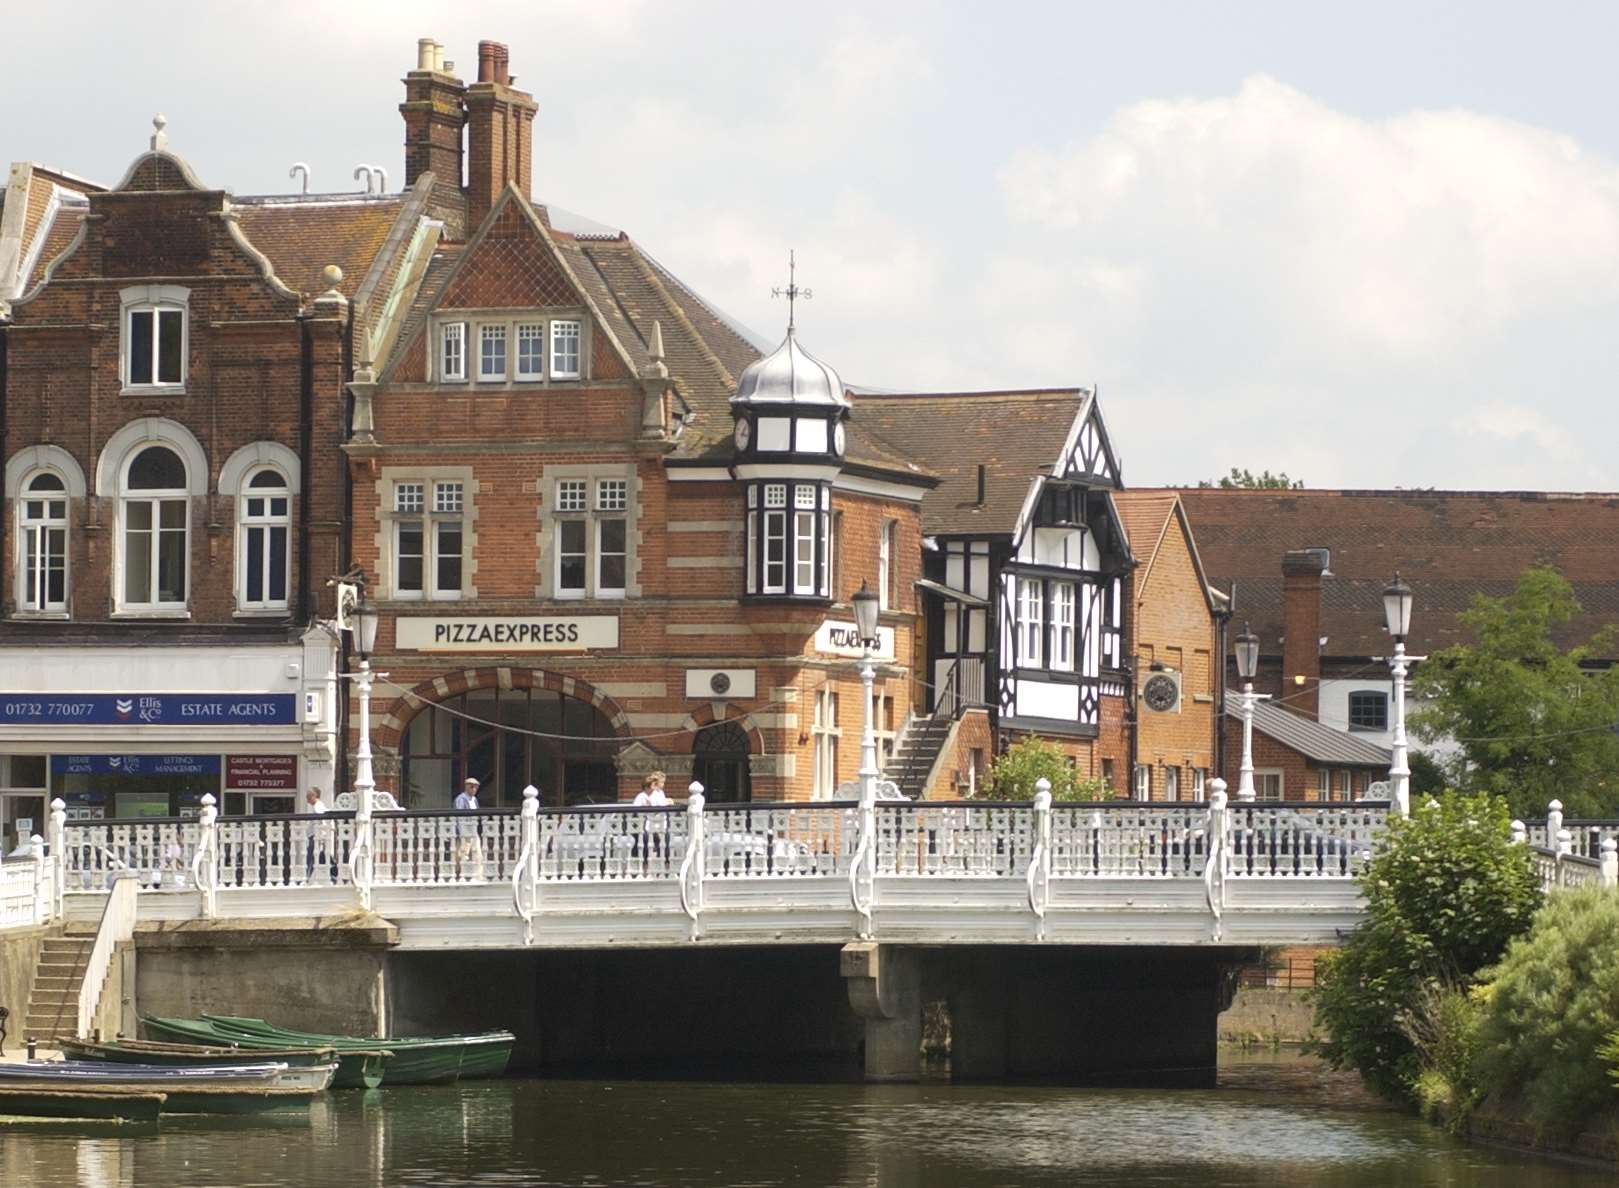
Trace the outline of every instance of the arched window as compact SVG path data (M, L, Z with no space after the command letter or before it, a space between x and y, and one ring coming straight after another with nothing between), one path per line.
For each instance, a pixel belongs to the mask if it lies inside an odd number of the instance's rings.
M480 802L484 807L520 805L525 784L536 785L546 806L610 803L618 801L616 758L620 743L610 720L590 702L541 688L499 689L478 689L423 708L407 725L402 741L401 799L411 808L446 808L468 775L481 781Z
M750 743L745 729L735 720L712 723L698 731L693 742L693 779L703 785L707 801L714 803L735 803L751 801L751 776L749 764Z
M276 468L266 467L252 473L237 499L239 528L237 583L239 607L249 610L284 609L289 605L288 592L290 517L290 492L286 478Z
M128 462L121 490L121 610L184 609L187 597L189 504L186 467L179 455L165 445L151 445L137 451Z
M18 605L22 610L40 612L66 611L68 569L66 546L68 523L67 486L62 477L53 471L38 471L25 482L19 501L19 546L20 552Z

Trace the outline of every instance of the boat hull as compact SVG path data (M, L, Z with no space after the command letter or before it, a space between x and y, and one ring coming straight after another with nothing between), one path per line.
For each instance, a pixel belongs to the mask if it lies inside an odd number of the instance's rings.
M0 1087L0 1117L27 1119L81 1119L127 1123L155 1123L165 1103L165 1094L158 1092L105 1092L55 1089L37 1090L20 1087Z
M224 1032L206 1021L144 1017L141 1024L148 1036L155 1037L159 1047L166 1045L175 1049L190 1047L209 1051L232 1050L251 1052L266 1059L284 1060L290 1064L295 1053L309 1059L314 1053L331 1054L338 1064L330 1089L377 1088L383 1083L384 1064L389 1053L385 1048L335 1048L318 1045L286 1047L282 1041ZM138 1050L147 1051L147 1044L141 1043Z

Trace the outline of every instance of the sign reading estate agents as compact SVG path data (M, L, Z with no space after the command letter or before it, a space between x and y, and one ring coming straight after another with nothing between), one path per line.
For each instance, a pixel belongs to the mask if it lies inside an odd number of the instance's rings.
M534 616L465 617L435 616L403 617L396 620L397 646L401 650L491 652L568 651L615 649L619 642L619 621L616 615L564 617Z
M295 694L116 694L94 693L72 694L0 694L0 724L76 725L257 726L297 724Z
M829 655L856 658L863 656L862 643L857 625L853 622L826 620L820 625L815 638L815 648L818 653ZM871 654L873 659L893 660L895 652L895 634L893 628L878 626L879 643Z

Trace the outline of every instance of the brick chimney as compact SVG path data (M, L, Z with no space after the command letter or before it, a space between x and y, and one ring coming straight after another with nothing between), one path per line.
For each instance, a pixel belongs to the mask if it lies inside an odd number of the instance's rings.
M444 46L429 38L418 40L418 64L405 78L406 100L399 108L405 123L405 186L410 188L421 174L431 171L440 187L454 194L462 187L462 133L466 121L465 104L466 88L443 58Z
M532 169L532 122L538 107L530 94L513 88L509 67L508 48L503 44L491 41L479 41L477 81L466 87L467 135L467 224L469 232L479 226L508 182L514 183L525 198L531 197Z
M1290 709L1313 718L1317 717L1319 708L1321 588L1327 558L1321 549L1288 551L1283 558L1283 668L1280 695Z

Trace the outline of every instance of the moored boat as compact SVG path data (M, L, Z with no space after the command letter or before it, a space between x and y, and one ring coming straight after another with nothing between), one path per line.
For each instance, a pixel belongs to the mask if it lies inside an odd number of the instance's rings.
M276 1083L289 1087L338 1088L343 1063L335 1049L325 1047L263 1049L127 1040L96 1042L59 1037L49 1042L70 1061L180 1068L196 1068L245 1062L286 1064L287 1070ZM355 1087L375 1088L381 1081L381 1055L370 1062L374 1065L368 1084L363 1069Z
M161 1113L249 1113L306 1106L324 1087L278 1084L279 1078L289 1070L282 1064L245 1065L184 1068L69 1062L36 1061L18 1064L0 1064L0 1087L25 1101L30 1093L46 1098L55 1093L84 1093L93 1096L159 1096ZM316 1072L329 1081L332 1067L296 1070L307 1078Z
M233 1053L237 1057L247 1054L268 1059L281 1059L293 1053L334 1052L339 1067L331 1085L333 1089L376 1088L382 1084L385 1063L392 1054L389 1049L377 1046L377 1041L357 1041L352 1045L288 1045L285 1041L226 1031L203 1019L181 1019L145 1016L140 1023L150 1039L143 1041L118 1041L129 1052L166 1050L181 1056L186 1050Z
M41 1119L62 1120L92 1120L104 1122L147 1124L156 1122L167 1098L160 1092L100 1091L85 1089L39 1089L0 1085L0 1127L15 1119L29 1121Z
M346 1043L379 1042L387 1044L393 1055L385 1064L383 1086L451 1081L459 1078L498 1077L505 1072L516 1037L508 1031L437 1037L391 1037L377 1042L350 1037L291 1031L254 1018L205 1015L202 1020L213 1025L221 1035L252 1037L264 1041L278 1041L283 1043L331 1045L341 1050Z

